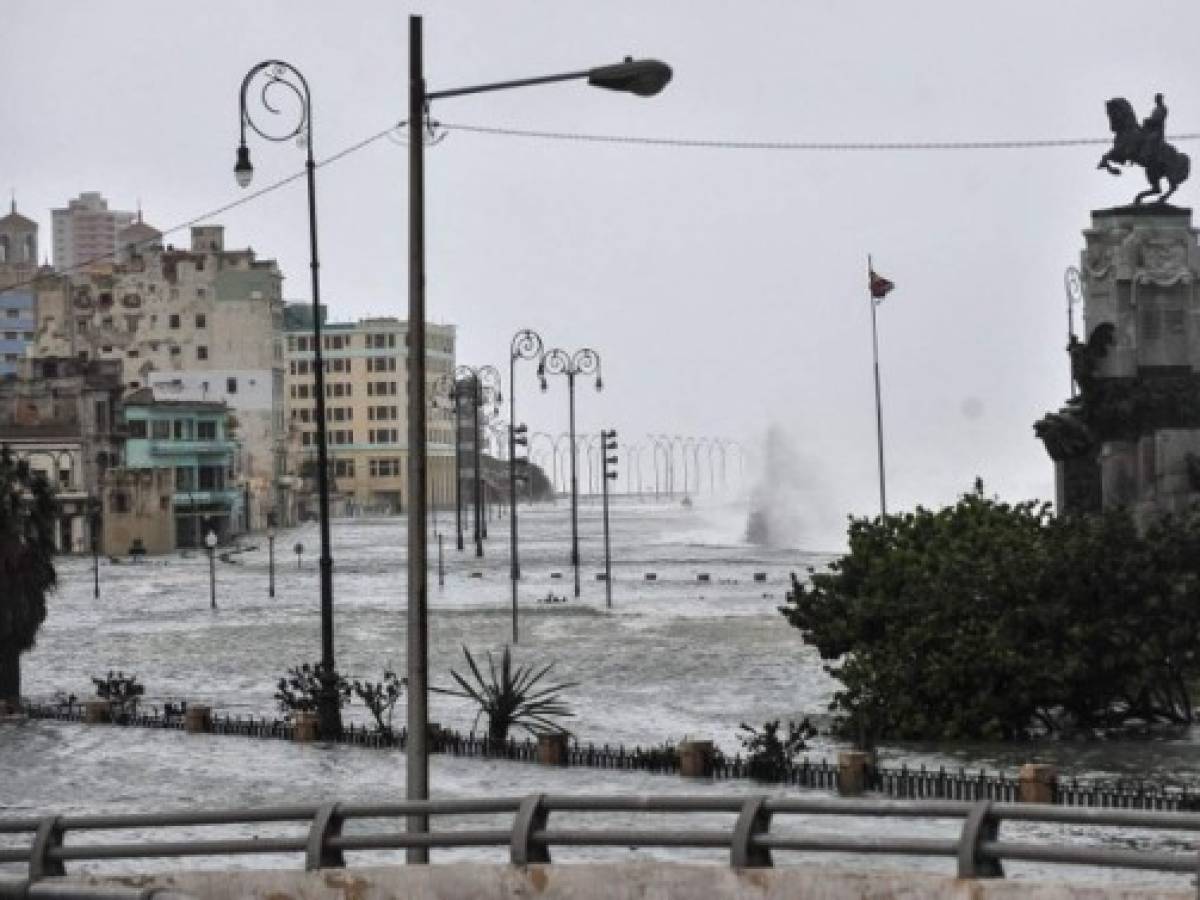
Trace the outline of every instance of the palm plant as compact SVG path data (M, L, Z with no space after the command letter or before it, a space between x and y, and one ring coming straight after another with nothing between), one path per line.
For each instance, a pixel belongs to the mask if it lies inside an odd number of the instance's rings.
M471 730L478 724L480 716L487 715L489 744L496 745L506 743L511 727L521 728L530 733L547 732L568 733L555 719L574 716L560 696L564 690L576 686L577 682L542 684L542 680L554 666L553 661L539 668L531 664L513 667L510 648L505 645L498 668L491 652L487 653L488 671L486 679L466 646L463 650L473 682L452 669L450 673L460 689L433 688L436 692L471 699L479 707Z
M0 446L0 595L0 708L7 702L15 706L20 703L20 654L32 649L38 631L46 616L46 593L54 587L56 579L52 558L55 551L54 530L57 507L52 488L45 477L32 471L26 461L16 460L7 446Z

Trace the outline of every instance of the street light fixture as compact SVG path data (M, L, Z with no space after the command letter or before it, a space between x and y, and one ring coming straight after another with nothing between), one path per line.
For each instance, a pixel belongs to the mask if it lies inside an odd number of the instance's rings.
M210 529L205 538L205 542L208 552L210 567L210 609L217 610L215 587L215 549L218 542L218 538L214 531Z
M335 681L333 595L329 500L327 427L325 405L325 373L323 360L314 155L313 151L311 94L306 79L294 66L280 60L267 60L252 67L243 79L239 99L240 140L234 172L238 184L244 188L250 185L254 172L245 138L247 126L265 140L280 142L300 138L306 150L306 164L314 355L314 371L320 547L319 571L321 616L321 689L318 701L318 716L322 737L334 737L342 732L340 704ZM265 131L255 122L247 105L247 96L253 83L260 75L263 83L257 94L265 110L274 115L281 115L284 107L270 103L271 92L279 90L290 93L299 104L299 118L294 127L278 132Z
M572 519L572 546L571 561L574 568L574 597L580 597L580 563L578 533L578 492L575 417L575 377L580 374L588 375L594 372L596 376L595 385L597 391L602 390L601 363L599 354L589 348L583 348L570 355L558 348L547 351L538 366L538 373L542 390L547 390L546 374L563 374L567 378L569 401L569 443Z
M666 64L653 60L633 61L576 72L428 93L424 80L422 16L410 16L410 66L408 124L409 138L409 234L410 242L408 312L410 341L408 358L409 374L409 481L412 498L408 515L408 682L406 798L413 801L428 800L428 543L426 531L426 405L424 151L424 132L429 103L434 100L517 87L586 78L594 86L651 97L669 82L672 70ZM408 817L408 829L413 832L425 832L429 815L420 813ZM428 847L409 847L406 860L416 863L428 862Z

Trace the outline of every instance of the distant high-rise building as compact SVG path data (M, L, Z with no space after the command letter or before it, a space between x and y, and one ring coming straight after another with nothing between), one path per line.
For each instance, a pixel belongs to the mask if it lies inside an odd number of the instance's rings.
M141 219L132 212L109 210L107 200L98 192L83 192L78 198L70 200L66 208L52 209L53 265L58 271L65 271L92 262L111 263L122 248L118 241L119 233Z
M359 508L401 512L408 505L407 322L388 316L349 322L322 322L322 351L325 370L325 405L328 460L333 490ZM284 315L288 424L297 440L292 448L299 461L290 467L299 474L314 469L318 450L315 379L315 341L310 303L288 303ZM451 407L445 403L430 409L427 420L428 500L438 507L450 506L454 497L454 426ZM426 323L427 396L433 400L437 383L448 392L455 369L456 329L453 325Z

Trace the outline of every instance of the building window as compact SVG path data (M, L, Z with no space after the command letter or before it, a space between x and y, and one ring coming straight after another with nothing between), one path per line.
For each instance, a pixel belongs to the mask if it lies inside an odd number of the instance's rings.
M354 460L350 459L336 459L333 464L335 477L352 478L355 476L355 469Z
M131 420L127 422L128 436L135 439L143 439L147 437L146 420Z
M206 346L197 346L197 360L208 360L208 351Z
M196 328L206 328L206 315L202 313L198 313L195 317L195 324Z
M238 390L238 382L236 377L228 377L226 384L226 392L229 394L235 394Z
M198 486L200 490L223 490L225 482L225 469L221 466L199 466L197 471L198 477Z
M400 473L400 460L396 458L369 459L369 473L371 477L379 477L384 478L399 477Z
M169 329L178 329L180 326L180 318L178 314L171 314L169 317Z
M209 420L202 420L197 422L197 439L212 441L217 439L217 422Z
M128 513L130 509L129 497L127 493L123 491L113 491L110 495L110 504L113 512L123 514Z
M19 310L15 309L6 309L6 318L20 318L20 314Z
M152 438L156 440L170 440L170 422L166 420L157 420L152 422Z

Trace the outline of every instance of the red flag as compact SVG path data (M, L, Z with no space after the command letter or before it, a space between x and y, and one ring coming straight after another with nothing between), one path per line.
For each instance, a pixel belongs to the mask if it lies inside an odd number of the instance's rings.
M874 272L873 268L869 266L868 270L869 276L869 289L871 297L876 300L881 300L895 287L894 283Z

